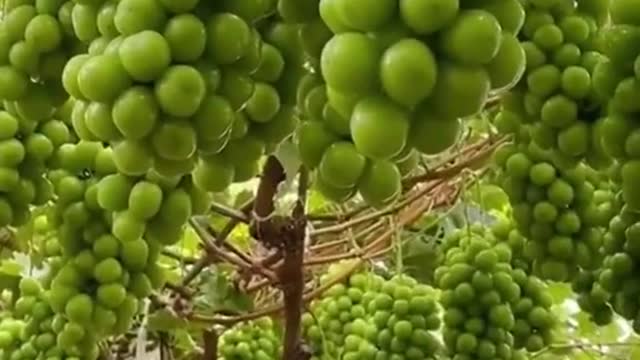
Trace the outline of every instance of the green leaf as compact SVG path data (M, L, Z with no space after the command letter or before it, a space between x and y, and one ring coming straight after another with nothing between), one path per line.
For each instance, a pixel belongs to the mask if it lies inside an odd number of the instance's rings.
M8 275L19 276L20 276L25 269L24 268L21 264L14 260L10 259L6 260L3 260L0 264L0 273Z
M481 184L477 184L471 187L468 192L468 199L479 205L486 210L496 210L502 212L510 206L509 198L505 192L499 187L493 184L487 183L483 183Z
M548 285L548 289L550 294L553 298L555 304L560 304L573 295L573 292L571 288L571 285L563 283L552 283Z
M575 316L575 318L578 324L577 331L577 336L583 337L590 338L597 334L598 327L592 322L589 314L585 312L581 311Z
M295 145L292 141L285 141L279 145L275 153L274 154L284 169L286 176L286 182L289 183L293 182L302 164L297 147Z
M175 246L181 248L179 249L183 251L190 255L198 254L199 248L200 240L198 236L191 226L187 227L181 240L181 241Z
M188 330L184 329L176 329L173 333L174 343L175 347L185 353L191 353L198 347L197 343L190 334Z
M19 251L24 252L31 252L29 251L32 247L31 243L35 234L34 219L36 219L32 216L29 221L25 224L17 228L17 231L15 232L16 246Z
M188 321L179 317L172 311L168 309L161 309L153 313L149 314L148 319L148 323L147 325L150 331L171 331L183 328L188 326Z
M308 212L316 214L328 213L329 209L327 199L320 193L313 188L309 190L307 197L307 204Z
M403 266L406 273L422 283L431 283L433 279L433 273L436 267L437 267L438 249L435 245L435 238L430 236L413 236L405 241L402 252L403 256Z
M229 279L228 273L218 268L213 268L204 274L205 282L202 289L202 296L199 296L197 305L204 307L207 312L215 313L220 312L241 313L253 310L253 301L251 297L237 289Z
M249 226L245 224L240 224L232 231L227 241L236 246L242 250L246 250L244 251L250 250L253 244L253 239L250 235Z
M618 321L614 321L606 326L600 327L598 336L594 340L602 343L618 341L622 333L622 329Z
M634 346L630 348L632 349L631 350L629 355L629 359L632 360L640 360L640 346Z

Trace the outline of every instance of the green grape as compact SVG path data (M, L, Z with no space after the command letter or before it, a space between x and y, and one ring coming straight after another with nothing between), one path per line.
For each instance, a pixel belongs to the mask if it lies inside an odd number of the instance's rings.
M224 359L234 359L239 357L246 358L252 358L258 360L263 360L281 357L282 351L282 341L276 329L276 325L272 319L268 318L260 318L253 321L240 323L224 332L220 338L218 349L218 355Z
M171 61L171 50L168 42L161 34L149 30L145 30L125 38L119 47L118 54L123 67L134 80L144 82L148 82L158 79L169 66Z

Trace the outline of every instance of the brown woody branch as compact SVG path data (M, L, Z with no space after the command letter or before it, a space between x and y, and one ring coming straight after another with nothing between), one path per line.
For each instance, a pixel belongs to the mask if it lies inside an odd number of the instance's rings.
M219 338L218 334L215 329L212 328L207 330L203 331L203 346L204 350L202 360L216 360L218 353L218 342Z
M305 304L321 295L325 292L332 286L343 281L361 266L369 259L381 256L390 250L389 246L384 243L390 240L397 230L395 229L388 229L382 234L363 249L364 254L360 257L352 261L340 274L329 281L303 295L302 299ZM458 186L452 186L444 187L440 193L429 198L422 197L422 201L417 202L410 207L406 209L398 222L398 227L402 228L416 221L429 209L450 204L453 198L458 196L460 183ZM279 303L263 308L251 313L234 316L228 316L195 314L191 314L190 319L194 321L208 323L215 323L223 325L232 325L238 322L251 320L275 314L282 312L285 307L285 303Z
M298 199L292 212L290 232L284 236L285 242L283 264L279 273L284 298L285 314L284 360L299 360L310 356L302 340L301 331L301 321L303 304L304 280L304 268L303 264L305 247L307 221L305 212L308 186L308 170L303 166L299 173Z
M206 251L205 251L191 269L185 276L182 282L182 286L186 286L198 276L207 266L211 264L213 260ZM230 219L223 228L216 236L215 243L219 245L223 244L239 223L239 221L235 219ZM253 207L253 200L250 200L242 206L241 211L248 215Z
M462 150L462 154L458 153L452 155L448 158L442 161L440 166L435 166L436 170L427 172L407 179L404 183L405 188L410 188L419 183L437 179L449 178L456 175L465 169L474 168L480 165L492 154L495 149L508 140L507 136L498 139L490 138L481 141L471 145ZM463 159L452 165L446 166L457 159Z

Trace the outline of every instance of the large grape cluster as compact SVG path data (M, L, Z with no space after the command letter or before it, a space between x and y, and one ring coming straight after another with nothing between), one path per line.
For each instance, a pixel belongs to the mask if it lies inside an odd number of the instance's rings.
M640 135L640 128L638 120L640 108L635 100L638 89L640 69L638 57L640 53L637 40L640 39L640 17L637 13L637 4L633 1L623 0L612 2L610 7L611 17L611 25L602 31L601 49L606 58L597 65L593 80L599 95L608 101L608 115L602 124L601 141L606 152L621 163L620 176L624 201L632 210L640 210L640 197L636 185L640 176L640 154L638 150Z
M185 179L180 182L171 182L150 172L146 178L137 182L117 172L112 149L99 143L82 140L76 144L66 144L57 151L56 158L59 168L49 173L56 191L56 201L47 222L56 228L60 254L52 258L46 294L47 301L55 313L67 322L72 329L80 328L84 331L79 335L74 333L63 336L65 347L77 344L95 344L103 337L127 331L139 307L139 301L164 284L164 269L157 262L162 246L176 242L180 238L183 225L201 201L202 194Z
M572 1L553 0L544 2L536 1L529 2L526 8L526 18L519 38L526 54L526 71L522 80L503 104L503 111L497 119L498 125L504 129L514 130L520 122L532 124L532 137L541 147L554 149L557 158L565 163L569 163L586 158L594 165L605 166L609 161L598 141L603 107L602 99L598 94L593 80L595 67L602 56L595 49L600 24L598 20L603 10Z
M262 318L254 321L239 324L225 331L220 338L218 348L222 359L229 360L269 360L281 358L282 350L282 341L278 334L276 326L271 318Z
M345 359L395 358L400 359L431 359L438 353L441 346L434 332L440 328L439 310L433 289L425 285L420 285L413 279L406 276L398 276L388 280L369 273L359 273L351 276L348 283L334 285L325 296L312 305L311 312L304 316L305 337L309 340L314 350L316 359L330 359L339 356Z
M68 323L62 316L55 316L47 301L46 295L38 279L32 278L22 278L19 287L19 293L16 293L15 302L11 310L11 317L4 318L0 327L0 358L8 360L19 359L53 358L60 359L92 359L96 357L98 349L95 343L91 341L83 343L77 343L73 337L83 337L84 329L76 324Z
M381 206L395 199L400 192L402 175L409 173L418 153L433 154L441 152L457 141L461 127L460 118L476 114L482 109L492 91L511 87L520 77L524 69L524 52L515 36L524 21L524 10L519 1L487 1L480 4L470 1L447 0L435 4L413 0L356 1L344 0L321 0L319 6L320 15L333 37L324 29L317 38L326 42L320 54L318 76L310 75L299 93L299 99L308 122L301 126L297 135L298 146L304 163L311 168L317 168L317 187L330 198L339 201L349 198L357 192L371 205Z
M13 1L3 5L3 17L0 26L0 226L22 225L29 219L30 205L42 205L52 197L51 185L44 177L47 165L56 148L71 139L68 128L54 117L57 109L66 99L59 76L70 52L63 45L65 36L56 15L58 9L55 2Z
M445 310L443 337L449 353L457 359L519 359L524 355L515 349L522 347L520 343L516 344L515 335L517 319L522 319L530 314L525 310L516 307L528 296L523 294L521 283L528 281L526 274L522 269L514 270L510 263L512 255L508 246L504 243L498 242L491 232L478 226L472 226L466 229L462 229L449 235L448 244L443 264L435 271L435 282L442 291L441 302ZM544 311L545 320L549 317L548 312Z
M227 0L215 5L199 1L155 0L125 0L72 4L73 32L78 39L89 46L87 51L76 55L66 63L62 77L64 88L73 99L73 125L82 140L108 142L113 148L114 157L119 174L134 177L144 176L151 169L166 178L184 177L192 173L195 186L207 192L222 192L233 182L251 179L257 172L259 158L293 132L297 119L291 103L296 96L287 96L285 87L295 88L298 67L290 48L282 50L298 31L287 24L265 24L264 35L256 24L273 11L276 4L257 0L237 4Z
M592 269L600 264L599 250L602 243L603 229L615 213L616 208L612 205L613 195L608 186L593 169L581 162L569 167L560 167L556 165L556 152L552 150L543 150L534 142L506 146L498 150L495 157L498 165L504 169L500 179L503 188L508 195L513 208L513 217L520 233L527 238L523 252L533 266L533 271L543 278L559 281L568 280L579 268Z

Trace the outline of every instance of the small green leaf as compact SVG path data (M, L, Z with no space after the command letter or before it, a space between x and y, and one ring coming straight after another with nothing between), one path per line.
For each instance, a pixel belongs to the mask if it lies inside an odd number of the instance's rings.
M430 283L433 279L433 273L438 264L437 262L438 254L437 246L435 246L435 238L428 236L413 236L405 241L402 251L403 257L403 266L406 273L422 283Z
M553 283L548 285L548 289L550 294L553 298L555 304L560 304L573 295L573 292L571 288L571 285L563 283Z
M294 143L290 141L285 141L279 145L275 153L274 154L284 169L286 176L286 182L290 183L294 180L297 175L299 169L302 164L299 154L298 150Z
M16 261L11 259L7 259L0 262L0 273L8 275L20 276L25 269L24 268L21 264Z
M17 231L15 232L16 246L19 251L24 252L28 252L32 247L31 241L34 237L35 233L34 221L34 217L30 217L32 218L25 224L17 228Z
M148 327L150 331L170 331L180 329L188 326L188 321L179 317L172 311L168 309L161 309L153 313L148 315Z
M212 313L221 312L242 313L253 309L253 301L251 297L237 289L231 281L229 281L228 273L218 268L205 273L205 282L202 289L202 295L198 299L197 305L204 308L205 311Z
M174 344L176 348L180 349L185 353L191 353L198 347L197 343L190 334L188 330L182 329L176 329L173 333Z
M575 316L575 318L578 324L577 331L577 335L581 337L591 338L593 336L597 334L598 327L592 322L589 314L585 312L581 311Z

